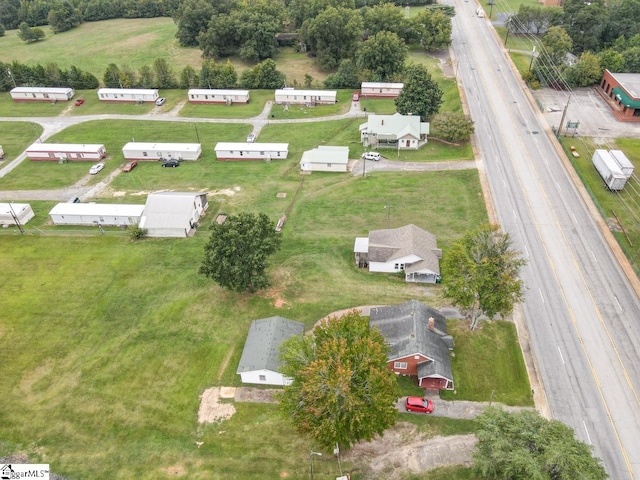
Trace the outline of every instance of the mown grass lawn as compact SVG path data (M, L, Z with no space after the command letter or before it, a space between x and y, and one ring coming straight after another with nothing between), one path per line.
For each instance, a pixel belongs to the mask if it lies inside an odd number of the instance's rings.
M230 106L223 104L193 104L188 102L179 110L179 115L184 117L201 118L246 118L255 117L262 113L265 107L266 102L270 100L274 100L274 90L250 90L250 102L246 104L237 103ZM187 93L185 90L183 100L187 100Z
M61 114L64 110L73 106L73 102L55 102L15 102L7 91L0 93L0 117L34 117L57 116ZM0 46L2 38L0 36Z
M0 161L0 166L6 165L20 155L28 146L37 141L43 130L39 124L28 122L6 122L4 121L0 123L0 144L3 148L5 156L3 161Z

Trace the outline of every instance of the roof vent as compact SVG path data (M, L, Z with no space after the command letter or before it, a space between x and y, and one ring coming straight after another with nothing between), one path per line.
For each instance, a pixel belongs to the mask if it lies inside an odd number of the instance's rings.
M435 321L433 317L429 317L428 322L428 326L429 330L433 331L435 328Z

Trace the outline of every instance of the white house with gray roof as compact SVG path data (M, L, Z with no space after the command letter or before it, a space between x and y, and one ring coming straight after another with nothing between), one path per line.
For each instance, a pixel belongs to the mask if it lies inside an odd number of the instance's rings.
M147 230L148 237L189 237L194 235L200 219L205 213L208 207L207 193L201 192L156 192L148 195L142 216L140 220L139 227Z
M421 122L420 116L408 115L403 115L399 113L391 115L382 115L372 114L368 116L367 122L360 125L359 129L363 146L373 148L393 148L401 150L415 150L427 143L427 136L429 133L429 122Z
M454 346L454 340L447 332L445 317L438 311L416 300L412 300L402 304L372 308L370 314L370 327L378 329L384 337L389 348L388 361L389 368L397 374L417 377L419 386L432 390L453 390L454 386L450 358L450 352Z
M282 362L278 358L280 345L290 337L303 335L305 324L278 316L252 321L237 370L243 383L286 386L291 384L293 380L278 372Z
M348 167L349 153L349 147L345 146L319 146L315 148L304 152L300 161L300 167L302 171L347 172Z
M355 262L361 268L367 268L371 272L382 272L391 273L405 271L405 282L436 283L440 281L440 272L439 263L442 253L437 246L436 236L412 224L399 228L369 231L369 237L356 237L354 246Z

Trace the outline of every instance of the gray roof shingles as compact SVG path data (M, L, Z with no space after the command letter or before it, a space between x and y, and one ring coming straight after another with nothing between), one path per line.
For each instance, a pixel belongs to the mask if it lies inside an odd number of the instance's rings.
M412 224L393 229L377 230L369 231L369 262L387 262L413 254L418 256L421 260L407 266L406 271L410 273L425 270L440 274L439 261L442 252L437 246L436 236L431 233Z

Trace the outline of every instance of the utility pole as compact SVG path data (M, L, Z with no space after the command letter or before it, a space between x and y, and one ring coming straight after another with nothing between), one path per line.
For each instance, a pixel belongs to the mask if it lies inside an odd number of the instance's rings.
M489 0L490 10L489 17L490 21L492 18L492 11L494 3L494 0Z
M532 66L535 56L536 51L536 47L534 44L533 48L530 63L529 68L529 72L531 72Z
M563 112L558 129L557 134L557 138L560 138L561 133L564 121L568 108L570 100L570 95L569 98Z
M390 223L390 216L392 205L385 205L384 208L387 209L387 229L389 229Z
M13 218L21 233L22 234L24 234L25 233L23 228L18 218L13 209L12 203L10 201L9 205L10 211Z

